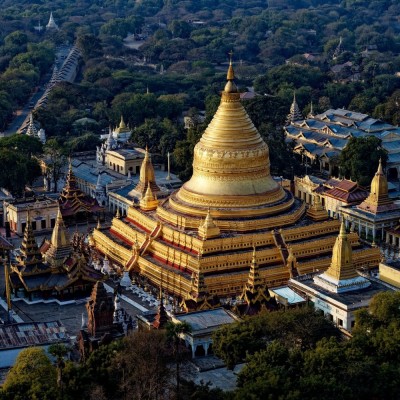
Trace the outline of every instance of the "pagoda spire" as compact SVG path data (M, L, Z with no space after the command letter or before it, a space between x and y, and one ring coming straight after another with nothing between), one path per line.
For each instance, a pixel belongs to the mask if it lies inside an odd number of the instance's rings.
M38 137L38 132L33 120L33 114L31 111L29 118L29 122L28 127L26 131L26 135L34 137Z
M151 188L151 187L150 183L147 187L146 193L145 194L140 201L140 208L146 211L148 211L156 209L158 205L158 201L156 197L154 195Z
M81 198L85 196L84 194L79 188L76 181L76 178L73 172L72 167L72 162L70 158L69 160L69 164L67 176L65 185L60 195L60 200L65 201L74 199L76 197Z
M210 208L208 208L207 214L203 223L199 226L198 231L199 236L203 239L207 239L216 237L220 235L220 231L219 227L215 224L211 215Z
M310 110L307 116L307 117L312 118L315 116L314 113L313 105L313 101L311 100L310 106Z
M126 125L122 114L121 117L121 118L119 126L120 129L126 129Z
M139 181L134 190L138 192L143 196L145 195L149 186L151 187L151 193L155 193L161 190L157 185L155 177L154 168L152 164L151 157L146 144L145 156L142 162L140 170L140 176Z
M353 263L352 256L352 247L346 231L344 220L342 220L340 231L333 248L332 253L332 259L329 268L323 273L314 277L314 283L332 292L338 293L347 292L364 288L370 286L370 281L358 274Z
M256 293L258 287L261 286L262 282L259 273L259 267L256 258L256 249L257 248L253 247L252 259L247 283L246 282L245 290L253 294Z
M57 31L58 27L58 26L55 21L53 15L53 14L51 11L49 21L47 25L46 24L46 29L56 29Z
M393 200L390 199L388 195L388 183L385 175L383 171L382 162L381 158L379 160L378 169L373 178L371 184L370 193L368 197L357 207L366 211L375 213L382 211L388 211L394 205Z
M21 264L26 265L36 264L42 261L42 256L38 247L33 231L32 227L29 213L28 213L25 230L24 231L24 236L20 248L20 253L19 260Z
M54 268L60 267L63 263L66 257L67 257L71 254L73 250L68 233L65 226L61 212L59 207L54 228L52 234L49 249L45 252L44 257L47 262Z
M330 266L325 273L328 276L338 281L358 277L358 275L353 264L352 257L352 247L345 229L345 224L344 220L342 220L339 234L337 238L334 246L332 252L332 261Z
M291 103L290 111L287 117L287 124L290 124L291 122L298 121L303 119L303 117L298 106L296 99L296 94L294 90L292 105Z
M314 200L312 205L308 208L307 212L307 216L313 220L316 221L322 221L328 219L329 216L327 211L325 209L321 202L321 200L319 194L315 194L313 197Z

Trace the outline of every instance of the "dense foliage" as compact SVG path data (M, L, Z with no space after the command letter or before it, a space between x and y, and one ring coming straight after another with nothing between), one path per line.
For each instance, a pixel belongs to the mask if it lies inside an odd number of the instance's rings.
M304 0L201 1L191 2L178 0L116 1L22 1L19 9L12 1L2 0L0 20L2 24L0 54L0 128L5 127L11 116L27 99L45 73L49 72L54 58L55 46L66 41L77 43L83 52L83 65L75 84L64 83L52 91L47 109L39 109L34 117L42 124L48 137L60 137L60 144L73 150L85 149L93 142L89 135L104 132L110 124L116 127L122 114L131 128L138 130L133 139L141 145L147 143L155 153L165 156L168 151L174 150L173 165L180 169L183 179L190 175L194 140L204 128L202 124L192 132L182 132L181 112L185 110L210 108L208 103L222 90L228 50L234 49L235 70L240 90L253 85L261 97L248 101L246 107L263 137L274 147L271 156L273 172L287 177L302 170L294 158L287 162L290 148L283 141L279 128L284 124L295 88L299 105L305 116L313 102L315 113L331 107L343 107L369 114L395 124L400 120L399 103L400 79L396 74L400 66L400 27L395 21L400 10L395 0L363 1ZM39 32L33 28L48 18L51 10L61 30ZM133 33L137 39L132 49L125 46L124 38ZM85 118L95 119L96 124L81 126L77 122ZM87 142L75 141L81 135L86 135ZM341 51L335 53L341 37Z
M373 299L369 308L361 311L357 315L352 339L342 340L330 330L326 331L316 317L309 313L305 321L306 311L288 311L286 315L272 314L268 316L262 315L246 320L239 324L230 326L215 335L215 348L223 357L237 361L246 356L247 363L238 376L238 388L230 398L237 399L332 399L398 399L400 361L398 349L400 330L400 294L396 292L385 292L379 294ZM302 339L303 334L313 339L304 343ZM275 320L275 326L270 324Z

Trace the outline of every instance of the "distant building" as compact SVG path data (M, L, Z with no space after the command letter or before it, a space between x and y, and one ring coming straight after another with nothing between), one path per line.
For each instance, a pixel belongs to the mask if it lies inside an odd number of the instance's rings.
M53 15L53 14L51 11L49 20L46 26L46 29L49 30L57 30L59 29L58 26L55 21Z
M400 217L400 205L388 197L388 185L387 180L382 168L381 162L379 162L378 169L371 183L371 187L369 195L361 204L349 207L341 207L340 212L346 222L346 226L354 230L358 231L359 236L363 237L373 242L384 242L387 237L384 230L393 228L398 225Z
M329 109L323 113L316 115L310 115L305 119L291 121L284 127L287 142L295 141L295 146L294 151L306 158L307 163L317 165L321 171L326 171L329 175L338 176L338 158L341 152L345 147L351 137L363 137L374 136L382 140L382 146L388 151L387 172L389 178L396 178L400 176L400 128L371 117L365 114L355 112L343 109Z
M46 196L36 196L31 198L16 199L4 201L5 221L10 223L10 230L20 235L24 234L29 215L31 222L32 229L34 232L47 231L54 227L58 210L58 201Z

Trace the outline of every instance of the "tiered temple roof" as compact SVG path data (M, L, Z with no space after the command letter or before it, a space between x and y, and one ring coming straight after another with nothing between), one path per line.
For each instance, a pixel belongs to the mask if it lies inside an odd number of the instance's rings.
M99 280L103 279L103 275L90 265L90 248L84 244L84 237L80 237L80 244L75 248L70 244L60 211L52 235L51 241L44 240L39 250L34 236L30 220L27 222L19 253L12 265L10 277L12 287L15 292L21 287L30 298L33 293L42 294L43 298L55 295L59 297L81 294L88 290Z
M141 204L130 207L125 218L113 219L111 229L94 229L93 238L96 248L114 262L127 269L137 271L155 285L162 286L170 293L181 298L184 304L192 304L200 309L206 302L198 302L200 292L205 291L207 303L213 298L241 295L249 276L249 270L253 257L257 259L259 281L262 285L273 287L285 284L291 275L288 267L289 247L297 261L297 269L299 274L328 269L332 250L340 225L339 221L329 219L316 222L307 217L304 203L296 199L270 176L269 149L248 116L240 101L240 95L235 84L233 68L230 64L219 108L194 149L193 176L182 187L167 198L159 201L155 209L144 208ZM348 237L355 250L354 263L368 268L377 266L380 258L379 249L365 247L359 242L357 234L353 233ZM137 239L138 245L132 246Z
M85 220L90 217L99 216L99 214L104 212L104 208L98 204L97 200L87 195L78 187L74 173L72 171L72 165L70 163L65 185L59 197L59 204L61 213L63 218L72 219L72 218Z

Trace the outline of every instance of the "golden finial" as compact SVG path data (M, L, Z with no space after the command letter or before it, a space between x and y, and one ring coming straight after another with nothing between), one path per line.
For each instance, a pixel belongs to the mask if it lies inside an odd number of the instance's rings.
M234 80L235 78L234 72L232 64L233 51L232 50L228 53L229 57L229 66L227 74L227 80L230 81Z
M379 160L379 164L378 167L377 174L383 174L382 163L382 159L380 156Z

